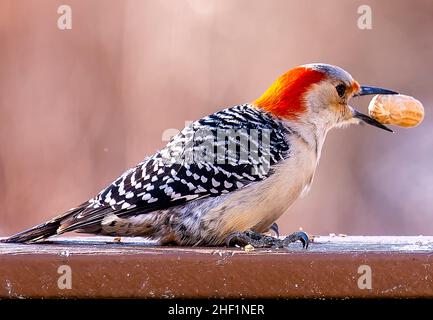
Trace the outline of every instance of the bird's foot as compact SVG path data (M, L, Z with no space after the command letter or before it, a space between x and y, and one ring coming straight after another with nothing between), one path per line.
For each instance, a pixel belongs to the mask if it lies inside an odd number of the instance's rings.
M251 231L247 231L245 232L236 232L229 235L226 240L226 245L229 247L235 245L245 246L249 244L250 245L256 248L283 248L288 247L289 244L298 241L298 240L302 242L303 248L307 249L309 244L309 239L306 233L301 231L293 233L287 236L283 239L279 239L274 237Z

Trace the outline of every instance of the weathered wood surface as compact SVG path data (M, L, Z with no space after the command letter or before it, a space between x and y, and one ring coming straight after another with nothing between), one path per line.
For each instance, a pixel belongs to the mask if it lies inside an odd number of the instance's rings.
M263 249L246 252L239 248L222 248L157 247L135 238L122 238L121 243L114 242L112 238L98 237L58 238L49 243L25 245L21 244L0 244L0 297L132 297L155 298L196 297L268 297L404 297L433 296L433 237L316 237L308 250L303 250L300 243L294 243L287 249ZM65 288L69 271L71 288ZM371 290L369 286L368 270L371 270Z

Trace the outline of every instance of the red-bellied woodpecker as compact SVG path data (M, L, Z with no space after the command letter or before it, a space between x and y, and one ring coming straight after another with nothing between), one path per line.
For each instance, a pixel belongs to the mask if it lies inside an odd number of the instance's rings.
M35 242L69 231L115 236L137 236L158 240L158 244L197 245L221 245L225 243L251 244L258 247L272 246L281 247L299 239L308 246L308 238L304 232L293 233L283 240L261 234L276 228L275 222L290 206L294 201L308 190L312 182L326 135L329 130L346 124L363 122L390 131L387 127L349 106L348 102L351 97L370 94L395 94L389 90L359 85L350 74L338 67L325 64L310 64L297 67L280 76L261 97L249 104L240 105L222 110L194 122L178 134L162 149L127 171L94 198L47 222L3 240L7 242Z

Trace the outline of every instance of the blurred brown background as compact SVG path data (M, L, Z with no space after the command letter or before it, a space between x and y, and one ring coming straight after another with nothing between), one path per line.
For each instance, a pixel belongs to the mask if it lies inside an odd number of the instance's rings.
M164 145L163 132L170 128L182 128L187 120L194 120L225 107L254 100L282 73L295 65L314 62L324 62L338 65L346 69L361 83L386 87L417 97L426 107L426 117L422 125L414 129L397 129L394 135L371 127L355 127L331 132L325 144L320 165L310 194L297 202L279 222L284 234L300 228L314 234L342 233L355 234L433 234L432 106L433 100L433 6L431 1L285 1L218 0L136 1L101 0L97 1L31 1L1 0L0 8L0 235L7 235L47 219L93 196L126 169ZM371 5L373 15L373 30L359 30L357 8L363 4ZM72 7L72 30L59 30L57 8L64 3ZM365 111L369 99L351 101Z

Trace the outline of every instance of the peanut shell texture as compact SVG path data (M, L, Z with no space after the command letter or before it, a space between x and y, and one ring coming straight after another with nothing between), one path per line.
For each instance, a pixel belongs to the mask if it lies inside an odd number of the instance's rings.
M383 124L389 124L407 128L414 127L420 124L424 117L424 108L420 101L410 96L398 94L394 95L377 95L372 98L368 107L369 115L376 120Z

